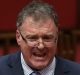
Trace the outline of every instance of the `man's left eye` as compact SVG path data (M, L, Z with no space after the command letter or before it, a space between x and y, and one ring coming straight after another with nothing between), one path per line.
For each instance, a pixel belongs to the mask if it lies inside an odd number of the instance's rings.
M47 41L51 41L53 38L53 36L45 36L44 35L43 40Z

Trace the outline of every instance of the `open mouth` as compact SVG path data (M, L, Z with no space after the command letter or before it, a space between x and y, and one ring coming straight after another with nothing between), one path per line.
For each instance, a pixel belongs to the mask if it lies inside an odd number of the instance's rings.
M46 49L40 50L35 48L35 49L32 50L32 54L35 59L40 60L45 60L47 57L48 53L48 49Z
M46 55L46 53L33 53L34 56L39 57L45 57Z

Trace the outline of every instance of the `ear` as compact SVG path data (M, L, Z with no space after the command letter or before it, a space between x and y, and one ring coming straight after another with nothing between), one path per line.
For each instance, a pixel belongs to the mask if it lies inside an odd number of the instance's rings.
M21 42L21 36L19 30L17 28L16 33L16 39L19 46Z

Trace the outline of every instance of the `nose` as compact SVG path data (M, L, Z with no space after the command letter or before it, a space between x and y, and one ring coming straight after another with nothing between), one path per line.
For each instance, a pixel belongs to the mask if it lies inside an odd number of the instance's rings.
M42 39L40 38L39 37L38 44L38 49L43 49L44 48L44 44Z

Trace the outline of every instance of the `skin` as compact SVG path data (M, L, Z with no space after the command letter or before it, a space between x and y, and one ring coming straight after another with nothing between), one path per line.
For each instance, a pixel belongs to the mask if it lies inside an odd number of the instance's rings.
M57 40L55 42L53 39L53 43L51 43L45 44L42 38L42 36L47 35L53 35L55 39L56 38L57 39L57 34L58 30L53 20L49 18L50 19L42 20L41 20L37 22L36 23L32 17L27 17L29 18L26 18L22 24L22 25L19 29L19 31L17 28L16 33L16 38L17 42L20 47L24 58L26 62L32 69L41 70L48 66L52 61L56 53L57 44ZM32 45L24 41L20 34L20 32L25 39L27 36L35 36L39 37L38 41L39 43L35 46Z

